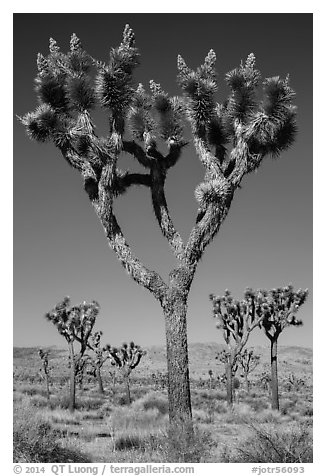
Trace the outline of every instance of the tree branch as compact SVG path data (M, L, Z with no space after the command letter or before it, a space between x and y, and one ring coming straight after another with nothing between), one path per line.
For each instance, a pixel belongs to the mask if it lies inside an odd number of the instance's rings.
M185 250L187 262L192 265L196 265L203 254L206 247L212 240L218 231L222 223L227 216L233 195L232 192L226 204L217 205L216 203L210 203L207 207L199 221L193 228L190 233L188 241L186 245L186 250Z
M220 166L219 161L215 156L208 148L203 139L201 139L198 135L194 135L194 145L200 160L204 166L206 170L206 178L209 179L216 178L225 179L224 175Z
M175 165L179 158L180 158L182 149L184 147L189 143L186 142L180 142L182 143L174 144L170 144L169 148L169 152L164 158L164 162L166 169L167 169Z
M248 147L244 140L240 139L237 144L235 148L231 151L231 162L234 162L234 167L232 171L228 177L228 181L231 183L234 188L237 188L240 184L243 177L247 172L248 168L247 169Z
M164 298L167 290L167 286L162 279L159 274L146 268L136 256L132 252L126 241L113 211L112 197L107 185L109 181L108 176L109 171L107 165L103 169L101 178L99 182L98 193L98 199L92 201L97 214L100 219L105 231L110 246L116 254L122 265L130 276L138 283L153 293L156 298L160 301Z
M80 155L74 150L72 146L59 147L59 148L63 156L69 164L80 172L84 179L89 178L96 180L96 175L93 168L89 162L80 157Z
M152 162L151 158L149 157L141 146L134 141L123 141L123 145L122 150L132 155L136 158L138 162L146 168L148 168L151 166Z
M180 234L176 230L170 216L165 196L164 187L166 174L165 170L160 167L158 163L156 166L151 168L151 188L153 209L160 228L163 235L168 241L176 257L182 261L184 258L185 249L183 241Z
M149 174L129 173L127 173L124 177L120 179L120 183L122 187L128 187L132 185L143 185L149 187L151 187L151 178Z

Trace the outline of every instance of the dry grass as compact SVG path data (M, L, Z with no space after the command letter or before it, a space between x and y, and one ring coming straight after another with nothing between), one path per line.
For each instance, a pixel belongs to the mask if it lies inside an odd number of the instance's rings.
M68 398L69 390L64 372L54 376L55 384L51 386L51 399L47 401L44 386L36 380L36 369L30 368L25 372L18 365L15 381L14 401L15 411L14 415L15 425L14 436L15 462L78 462L82 461L127 463L168 462L178 462L186 459L193 462L255 461L263 452L269 463L276 460L275 452L268 448L268 438L275 445L282 461L288 459L308 461L312 458L311 443L312 395L309 379L309 360L293 364L290 370L286 369L284 380L295 365L301 365L302 371L298 375L308 383L296 391L290 390L281 381L280 388L281 412L271 411L268 391L252 376L252 390L249 395L241 387L237 393L236 402L232 410L227 405L225 388L220 386L210 389L207 371L192 368L194 377L200 376L202 380L192 380L191 385L195 433L183 439L178 431L169 429L167 391L154 384L150 376L152 372L164 370L162 354L159 366L155 364L153 355L149 356L151 365L147 365L146 370L134 374L131 389L133 403L129 406L124 404L125 394L124 385L117 380L115 387L111 387L111 381L103 372L106 391L104 396L98 396L96 381L87 382L83 391L77 390L77 409L72 415L68 410ZM60 353L55 358L63 364L64 353ZM25 366L24 353L20 353L19 362ZM209 354L213 348L205 351ZM304 437L308 443L304 445Z
M14 413L14 430L13 434L14 444L14 454L13 456L14 462L25 463L45 463L50 462L54 463L73 462L89 462L90 458L73 448L68 446L60 445L57 440L57 434L48 422L41 417L27 400L23 400L20 406L15 408Z
M281 425L274 423L261 424L253 423L248 425L251 434L247 439L240 441L232 447L226 447L222 456L222 462L243 463L309 463L313 461L312 433L310 424L293 422L289 425Z

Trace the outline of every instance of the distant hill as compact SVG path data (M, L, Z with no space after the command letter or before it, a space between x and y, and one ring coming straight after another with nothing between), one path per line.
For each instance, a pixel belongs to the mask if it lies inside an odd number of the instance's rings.
M212 370L214 374L222 374L224 371L224 366L215 359L218 352L225 348L223 345L214 343L191 343L189 346L189 357L190 377L194 379L208 379L208 370ZM280 346L278 359L279 363L279 372L280 376L292 373L298 376L303 375L312 385L312 367L313 353L312 349L298 346ZM148 377L157 372L166 372L166 349L162 346L151 346L146 348L147 354L143 359L141 363L134 373L135 376L144 377ZM36 374L40 366L40 360L38 356L38 351L39 347L14 347L13 351L14 361L14 370L20 374L23 372L29 374ZM66 365L63 361L68 359L68 352L65 348L52 347L48 347L52 364L56 368L61 368L60 372L65 372ZM256 373L260 373L263 371L269 371L269 347L254 347L256 354L261 355L261 363L257 368Z

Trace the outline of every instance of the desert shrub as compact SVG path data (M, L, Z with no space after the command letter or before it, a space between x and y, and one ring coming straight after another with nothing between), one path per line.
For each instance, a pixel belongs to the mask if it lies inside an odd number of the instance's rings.
M243 463L308 463L313 461L312 431L308 424L292 424L283 428L273 424L248 424L252 434L250 438L244 441L240 441L237 446L232 449L225 448L221 456L222 462Z
M226 405L222 403L218 403L215 408L215 411L220 414L223 414L228 412L228 409Z
M250 401L250 405L252 409L255 412L259 412L268 409L270 406L269 402L266 401L266 400L259 398L261 399L256 398L258 399L253 399Z
M111 413L112 411L112 406L110 402L105 402L97 412L98 415L104 417Z
M122 435L118 436L115 440L115 448L118 452L119 451L134 449L140 449L143 445L144 447L144 443L142 440L139 435L134 435L130 434L132 435Z
M135 402L133 406L136 408L141 408L145 410L157 409L160 414L164 415L168 413L168 402L167 397L159 392L150 392Z
M125 389L124 385L117 385L115 391L116 395L115 396L115 400L117 404L122 406L129 405L129 402L127 398L125 393ZM146 393L146 388L142 387L135 386L134 382L133 381L130 385L131 393L131 401L134 402L143 397Z
M85 398L80 398L76 405L79 410L87 411L90 410L94 410L98 409L102 406L104 402L103 397L83 397Z
M91 412L87 412L87 414L84 414L82 418L84 420L93 420L91 421L98 420L103 420L104 416L101 411L99 412L94 412L89 411Z
M269 423L277 425L285 422L291 420L291 417L284 415L280 412L279 411L269 408L262 411L257 415L256 414L254 419L256 423Z
M41 408L47 407L49 402L48 402L47 398L41 395L36 394L36 395L31 396L30 401L31 404L36 407Z
M112 458L116 462L127 462L129 463L154 461L157 462L168 462L167 455L167 435L161 431L156 432L143 430L128 430L130 431L125 431L115 437L114 440Z
M313 407L309 407L311 406L307 407L304 407L302 411L301 412L302 415L305 416L312 417L313 415Z
M46 412L42 412L42 418L45 419L51 423L60 424L70 425L74 425L79 424L83 416L81 412L77 411L73 412L72 414L69 410L63 409L57 409L52 411Z
M27 395L32 396L38 395L41 396L46 397L47 395L46 391L43 387L35 385L20 385L18 388L19 391Z
M193 392L193 398L192 398L194 405L200 406L200 405L204 404L208 404L213 401L225 401L226 399L226 393L222 391L218 390L215 390L197 389L196 392Z
M104 402L103 398L97 397L82 397L77 400L76 405L77 410L82 410L86 411L99 409L102 406ZM58 395L54 396L49 403L49 408L53 409L53 410L58 408L63 409L69 409L70 399L68 394Z
M186 462L199 463L207 454L212 443L212 440L210 434L206 432L200 431L196 426L194 429L190 423L189 428L183 429L185 428L169 427L165 442L165 446L167 454L167 461L170 463Z
M126 395L121 395L117 397L117 404L121 406L128 406L130 404L128 398L127 399Z
M287 399L283 399L285 400L281 401L280 410L283 415L286 415L295 410L297 406L297 397L293 396L293 398Z
M15 405L15 403L17 404L21 403L24 398L25 398L23 394L14 389L13 396L13 401Z
M57 439L57 433L54 431L49 423L45 421L36 413L34 408L24 402L24 404L14 409L14 420L13 443L14 452L13 457L14 462L25 463L45 463L49 462L54 463L80 462L85 463L91 461L88 457L68 447L61 446Z
M54 409L59 408L64 409L68 409L69 407L70 402L69 395L64 393L62 394L56 395L49 403L49 408Z
M207 420L207 413L205 410L201 409L194 409L192 412L193 421L196 422L206 422Z
M150 430L152 428L156 428L158 424L162 418L162 416L157 409L143 410L139 408L129 407L123 407L114 409L111 414L109 420L111 427L119 431L128 430L137 428L138 429Z

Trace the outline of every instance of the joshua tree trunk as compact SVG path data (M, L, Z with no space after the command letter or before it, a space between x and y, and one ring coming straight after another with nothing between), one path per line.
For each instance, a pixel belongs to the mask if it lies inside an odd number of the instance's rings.
M244 377L245 383L246 391L249 395L250 391L250 383L248 379L248 373L244 373Z
M125 376L126 394L127 404L129 405L131 404L131 400L130 383L130 377L128 373Z
M278 384L277 363L277 338L271 340L271 387L272 405L272 409L279 410L279 403Z
M116 379L116 377L115 372L113 372L112 381L112 394L114 397L115 393Z
M50 391L49 376L46 374L45 376L46 384L47 399L49 402L50 398Z
M171 426L188 426L191 421L191 406L189 376L188 361L187 332L186 311L187 313L187 297L175 294L167 303L163 308L165 320L167 351L168 379L169 415Z
M76 407L76 395L75 368L75 360L73 342L69 342L70 365L70 393L69 410L73 413Z
M96 377L97 377L99 393L103 395L105 393L104 390L102 378L101 373L101 368L98 366L96 370Z
M233 406L234 398L233 378L232 363L232 362L230 358L226 365L226 378L227 398L227 404L231 407Z

